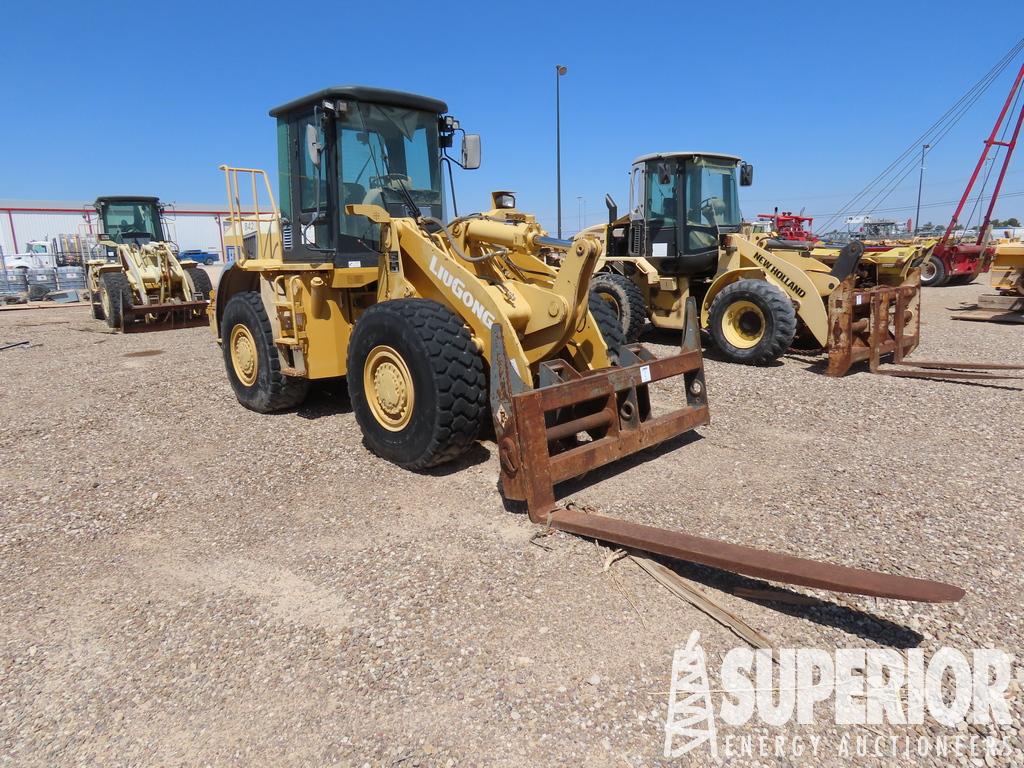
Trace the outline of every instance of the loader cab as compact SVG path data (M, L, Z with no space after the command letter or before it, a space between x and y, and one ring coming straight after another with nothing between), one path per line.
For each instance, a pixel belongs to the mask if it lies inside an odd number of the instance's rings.
M613 226L608 239L610 255L640 257L650 260L662 275L701 276L714 274L717 266L719 234L739 231L741 220L737 187L752 182L752 168L735 156L694 152L646 154L634 161L631 171L628 223Z
M162 242L166 240L161 219L162 205L157 197L103 196L96 199L94 207L98 215L99 235L116 243L142 245L149 242Z
M346 210L347 205L378 205L394 217L423 216L443 220L445 207L442 165L460 125L448 115L445 102L413 94L359 86L328 88L271 110L270 114L277 119L279 186L284 261L333 263L338 267L377 266L380 250L380 225ZM464 136L462 167L478 166L479 138ZM468 158L465 143L471 144Z

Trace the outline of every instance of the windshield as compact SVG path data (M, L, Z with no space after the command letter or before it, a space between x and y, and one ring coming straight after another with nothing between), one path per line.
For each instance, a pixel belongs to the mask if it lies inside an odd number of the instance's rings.
M162 240L159 222L159 214L155 205L150 202L126 202L122 203L104 203L102 211L104 230L111 239L118 243L123 242L126 235L133 239L147 236L152 240Z
M687 223L692 226L714 228L737 227L741 221L735 172L735 163L703 158L699 158L687 163Z
M393 217L420 215L443 219L443 201L438 148L438 117L435 113L371 104L355 104L338 122L339 211L341 239L356 238L375 250L379 247L379 226L362 216L349 216L344 209L346 204L369 204L384 207Z

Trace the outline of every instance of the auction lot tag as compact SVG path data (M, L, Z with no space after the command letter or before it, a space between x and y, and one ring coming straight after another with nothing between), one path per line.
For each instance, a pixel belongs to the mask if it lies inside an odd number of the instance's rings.
M645 365L640 368L640 375L642 383L647 383L651 381L651 374L649 365Z

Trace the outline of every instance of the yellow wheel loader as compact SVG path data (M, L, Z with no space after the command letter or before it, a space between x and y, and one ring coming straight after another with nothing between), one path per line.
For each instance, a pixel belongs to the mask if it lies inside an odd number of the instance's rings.
M493 426L503 493L508 499L525 501L533 523L756 576L828 589L919 600L956 600L964 594L957 587L797 559L611 518L556 501L555 485L710 422L694 305L690 308L679 354L658 359L639 344L627 344L611 309L590 294L589 282L601 253L597 238L572 241L550 238L530 214L518 210L512 193L494 192L491 211L445 220L444 167L449 162L470 170L479 166L479 136L464 133L443 102L417 95L360 86L325 89L270 111L277 120L280 209L264 171L224 166L230 211L225 243L232 262L221 278L208 314L222 349L228 379L241 405L261 413L296 406L305 398L311 381L344 376L355 417L368 450L404 468L418 470L454 460ZM675 386L676 408L653 407L650 385L662 381ZM447 154L462 132L461 160ZM560 268L548 265L557 252Z
M923 245L868 252L857 240L840 249L813 246L808 242L782 241L741 222L737 187L752 184L753 168L736 156L702 152L674 152L643 155L633 162L628 214L619 218L615 203L608 195L609 223L604 229L604 254L592 287L620 316L627 339L637 340L647 318L657 328L678 329L683 325L686 305L691 298L700 304L700 325L726 360L763 366L776 360L795 344L803 348L828 350L828 376L842 376L857 362L868 361L871 371L901 376L967 378L966 373L949 374L918 370L922 368L991 368L995 365L912 363L904 361L920 341L920 264L926 253ZM971 378L1007 378L986 372ZM594 234L595 227L581 233L584 238Z
M206 323L206 311L212 289L210 277L195 261L177 259L176 246L166 237L160 202L154 197L103 196L96 199L94 206L98 215L97 243L92 257L87 263L87 280L90 291L94 318L106 321L108 326L128 332L199 326Z

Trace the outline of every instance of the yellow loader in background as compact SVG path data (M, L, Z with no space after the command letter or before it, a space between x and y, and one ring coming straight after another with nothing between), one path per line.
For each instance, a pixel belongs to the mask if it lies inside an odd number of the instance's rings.
M826 589L917 600L958 600L964 591L948 585L798 559L595 514L590 509L556 503L555 485L710 422L694 304L689 305L679 354L658 359L639 344L627 344L611 308L591 294L588 286L602 249L597 238L553 239L505 192L493 193L491 211L444 220L443 164L451 162L469 170L479 166L479 136L463 134L461 160L447 154L461 128L442 102L418 95L358 86L325 89L270 111L278 119L280 211L263 170L225 167L230 211L226 244L233 262L222 276L208 314L222 349L228 379L241 405L261 413L296 406L306 397L311 380L344 377L355 417L369 451L414 471L453 461L493 427L504 496L525 502L533 523L759 577ZM675 385L673 407L654 406L650 385L660 381ZM242 192L252 196L251 214L243 214ZM557 252L561 266L548 264ZM259 204L262 189L270 205Z
M738 188L752 183L753 167L734 155L702 152L672 152L644 155L633 162L628 214L620 217L612 197L608 196L609 224L582 231L585 238L603 231L604 255L592 284L595 291L617 312L628 340L637 340L648 319L656 328L675 329L682 327L685 305L692 298L700 305L700 324L726 361L762 365L776 361L796 343L803 348L828 351L828 375L841 376L859 361L868 361L872 371L893 375L963 377L909 369L933 366L903 361L920 342L920 262L926 253L922 245L869 252L856 240L840 249L813 247L813 243L779 240L741 221ZM980 374L975 378L992 378L995 374ZM896 366L882 369L884 361Z
M206 312L212 288L210 277L196 262L177 259L177 248L166 235L160 202L156 197L104 196L96 199L94 206L98 215L97 245L86 266L94 319L106 320L109 327L129 332L191 327L206 324Z

